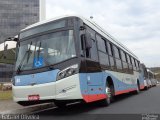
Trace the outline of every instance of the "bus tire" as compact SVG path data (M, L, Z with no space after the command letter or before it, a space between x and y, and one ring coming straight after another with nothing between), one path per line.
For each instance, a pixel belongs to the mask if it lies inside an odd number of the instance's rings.
M140 92L140 86L139 81L137 81L137 85L136 94L139 94Z
M29 106L30 105L29 102L25 102L21 101L22 102L18 102L16 103L22 106Z
M62 108L66 107L66 102L60 101L54 101L54 103L58 108Z
M112 94L113 90L111 90L115 88L114 87L109 85L108 82L105 88L106 94L107 95L106 99L104 99L100 101L102 106L109 106L112 101L113 101L113 92Z
M146 86L145 85L144 90L148 90L148 87Z

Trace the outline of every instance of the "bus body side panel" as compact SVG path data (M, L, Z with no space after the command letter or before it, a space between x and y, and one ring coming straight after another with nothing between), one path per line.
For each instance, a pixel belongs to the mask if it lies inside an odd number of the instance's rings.
M101 72L102 76L103 76L102 80L102 84L93 85L89 85L88 81L91 82L92 80L88 78L94 78L94 77L96 73L89 73L91 74L85 73L80 73L80 85L81 91L83 98L86 102L91 102L99 100L104 99L107 97L105 90L106 82L107 77L111 77L113 81L115 91L115 95L117 95L134 91L137 89L137 79L139 79L139 74L138 72L134 72L134 75L121 73L110 71L104 71L106 72ZM99 78L95 77L95 79L97 79L101 80L101 78Z
M80 83L81 93L83 97L84 101L89 102L91 102L96 101L101 99L105 99L107 96L104 91L103 83L101 82L101 84L97 84L97 86L94 81L100 80L99 81L103 81L102 77L101 77L103 74L99 72L97 73L80 73L79 77L80 79ZM96 78L95 75L96 75L99 74ZM92 81L95 84L91 84Z
M140 90L143 90L145 87L145 81L142 73L140 73L139 78L140 86Z
M104 75L106 79L109 75L112 79L114 84L115 95L117 95L130 92L133 91L135 91L137 88L137 80L139 77L137 72L133 72L135 73L131 75L132 74L127 74L111 71L106 71L104 74Z

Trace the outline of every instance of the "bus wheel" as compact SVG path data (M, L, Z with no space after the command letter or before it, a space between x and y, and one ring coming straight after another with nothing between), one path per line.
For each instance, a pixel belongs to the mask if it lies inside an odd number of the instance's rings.
M138 81L137 84L136 94L139 94L140 92L140 86Z
M108 106L111 102L113 95L112 97L113 93L112 95L112 89L111 91L112 87L108 85L107 84L105 91L107 96L106 99L101 100L100 103L102 106Z
M66 102L60 101L54 101L54 103L58 108L62 108L66 107Z

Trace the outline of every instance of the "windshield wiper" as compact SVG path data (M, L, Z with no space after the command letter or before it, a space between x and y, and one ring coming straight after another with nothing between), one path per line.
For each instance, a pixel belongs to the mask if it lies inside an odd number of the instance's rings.
M45 58L42 59L46 62L45 63L49 69L53 69L53 68ZM40 51L41 45L41 41L38 48L38 49L37 53L38 51L37 60L39 61L40 52L41 50Z
M20 73L21 71L21 70L23 63L24 62L27 55L28 54L27 60L27 64L30 56L30 51L32 43L32 41L31 41L29 49L26 51L17 69L17 73Z
M31 40L30 46L28 50L27 62L27 64L31 55L31 48L32 42Z

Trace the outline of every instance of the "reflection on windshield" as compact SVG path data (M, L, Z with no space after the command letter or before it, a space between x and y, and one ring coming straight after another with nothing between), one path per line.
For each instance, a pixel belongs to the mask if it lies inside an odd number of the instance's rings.
M71 30L67 31L64 31L53 33L48 34L33 38L20 43L20 46L17 60L16 65L16 70L21 62L22 63L21 70L26 70L38 68L46 66L60 62L76 56L75 50L75 46L73 38L73 31ZM27 61L27 57L25 58L23 62L22 61L24 55L29 48L30 47L30 56L29 57ZM32 45L30 46L30 42L32 41Z

